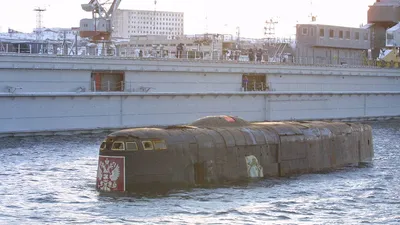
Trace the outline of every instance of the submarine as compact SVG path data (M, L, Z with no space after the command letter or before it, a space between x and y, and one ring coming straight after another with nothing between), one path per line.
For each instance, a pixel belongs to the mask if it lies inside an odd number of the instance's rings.
M238 117L222 115L201 118L187 125L181 125L162 127L139 128L125 129L108 134L100 146L98 162L96 188L100 192L134 192L147 191L159 188L186 188L232 184L240 182L248 182L255 179L264 179L319 172L371 162L374 155L372 140L372 127L366 124L325 121L306 121L296 122L292 121L274 122L249 122Z

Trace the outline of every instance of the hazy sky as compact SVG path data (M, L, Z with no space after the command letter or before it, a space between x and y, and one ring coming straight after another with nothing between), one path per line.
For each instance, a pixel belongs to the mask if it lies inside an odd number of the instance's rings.
M278 36L287 36L293 34L296 22L308 22L310 13L316 14L318 23L358 27L362 23L366 24L368 6L373 4L376 0L269 0L165 0L157 0L156 10L185 12L185 25L184 30L186 34L210 32L235 34L235 28L239 25L242 37L262 37L264 32L263 28L266 20L273 18L278 21L276 32ZM8 28L30 33L36 26L36 13L32 10L36 7L46 8L48 10L43 13L43 27L79 27L79 20L83 18L90 18L90 14L83 11L79 5L90 2L87 0L7 0L0 15L0 32L7 32ZM154 0L122 0L120 9L135 9L154 10Z

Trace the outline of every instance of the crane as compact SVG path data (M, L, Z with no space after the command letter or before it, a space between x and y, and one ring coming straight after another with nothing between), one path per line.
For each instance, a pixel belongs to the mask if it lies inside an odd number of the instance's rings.
M80 37L89 38L91 43L97 43L101 42L103 43L107 42L111 42L111 36L113 28L112 27L112 21L114 14L118 8L122 0L90 0L89 4L82 4L81 6L83 10L92 13L92 19L82 19L80 22L80 27L79 31Z

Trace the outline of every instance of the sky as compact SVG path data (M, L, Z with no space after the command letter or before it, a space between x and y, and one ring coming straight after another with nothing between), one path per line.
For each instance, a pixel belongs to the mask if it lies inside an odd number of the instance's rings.
M287 37L294 34L295 23L306 23L310 21L309 15L312 13L317 16L317 22L323 24L356 27L366 23L368 6L373 4L376 0L229 0L157 0L156 7L153 0L122 0L120 9L130 9L153 10L184 12L184 30L185 34L213 33L236 34L236 27L240 27L240 37L260 38L264 36L265 21L272 19L277 21L275 33L279 37ZM38 7L47 9L42 15L42 27L61 27L65 28L78 27L81 18L90 18L91 14L82 10L80 5L90 2L87 0L0 0L7 3L0 4L4 6L0 18L0 32L7 32L8 28L23 32L31 32L36 26L36 13L33 9ZM108 0L99 0L103 2Z

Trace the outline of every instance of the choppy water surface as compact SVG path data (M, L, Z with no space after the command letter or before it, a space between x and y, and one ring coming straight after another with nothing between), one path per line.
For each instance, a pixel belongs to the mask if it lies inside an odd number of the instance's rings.
M336 224L340 223L349 224L371 223L376 224L400 224L400 121L372 122L374 136L375 158L372 166L363 168L350 168L326 174L311 174L288 178L257 182L246 186L211 189L194 189L190 191L179 191L163 196L109 197L99 196L95 189L98 147L106 134L45 137L1 138L0 154L0 224L116 224L134 224L138 223L151 224L232 224Z

